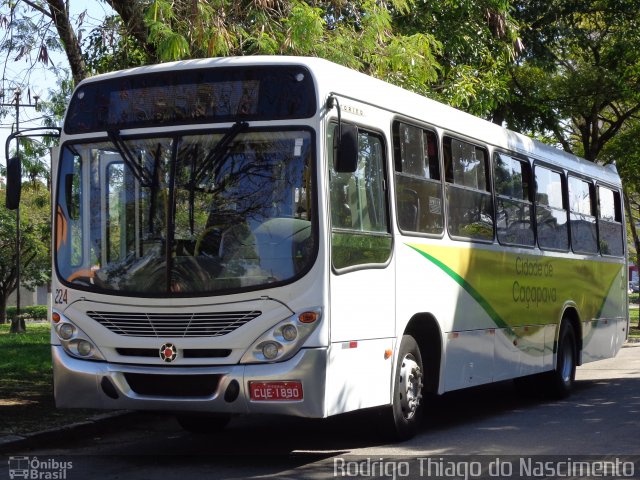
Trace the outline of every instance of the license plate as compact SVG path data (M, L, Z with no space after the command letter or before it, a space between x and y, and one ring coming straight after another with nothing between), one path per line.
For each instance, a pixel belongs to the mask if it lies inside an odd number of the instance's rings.
M249 382L251 400L256 401L282 401L303 400L303 391L301 382L297 381L254 382Z

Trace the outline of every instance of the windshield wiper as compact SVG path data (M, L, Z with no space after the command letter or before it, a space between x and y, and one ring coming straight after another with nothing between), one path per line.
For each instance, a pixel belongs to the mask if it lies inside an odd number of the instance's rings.
M153 181L148 170L136 162L136 160L132 152L122 138L117 130L108 130L107 134L109 138L118 151L118 152L126 165L134 175L139 182L144 186L147 187L151 186Z
M248 129L250 125L246 122L242 122L238 121L223 136L213 149L207 156L202 163L195 176L195 183L192 188L201 181L207 171L220 162L220 161L226 153L231 143L238 134Z

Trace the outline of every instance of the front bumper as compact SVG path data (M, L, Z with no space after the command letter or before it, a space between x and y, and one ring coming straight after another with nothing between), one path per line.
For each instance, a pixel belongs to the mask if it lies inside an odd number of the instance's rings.
M61 346L52 346L55 401L59 408L84 408L226 413L241 414L267 413L320 418L326 416L324 401L327 357L327 348L302 349L297 355L285 362L269 364L215 366L207 367L155 367L80 360L67 355ZM301 381L303 388L303 399L295 401L254 401L249 398L249 385L250 381ZM195 393L191 396L173 393L163 394L161 385L170 385L174 378L178 385L186 375L192 378L200 375L205 379L216 378L210 394ZM143 378L150 388L132 387L126 378ZM158 391L150 393L155 382Z

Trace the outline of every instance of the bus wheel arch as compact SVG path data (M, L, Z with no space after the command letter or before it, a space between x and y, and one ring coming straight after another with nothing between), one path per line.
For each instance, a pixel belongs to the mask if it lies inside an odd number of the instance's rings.
M428 313L418 313L412 317L405 328L404 335L409 335L413 337L418 345L421 353L424 372L424 388L425 392L433 394L438 393L441 362L442 358L442 334L438 323L435 317Z
M582 332L582 328L579 315L577 309L573 306L567 306L563 312L561 324L555 341L559 341L562 325L562 323L568 323L572 327L575 337L577 358L576 359L576 363L579 367L582 363L583 337Z
M405 440L414 436L420 426L424 409L424 397L437 392L442 351L440 330L434 317L428 314L416 314L409 322L400 340L396 363L393 373L392 401L390 410L393 429L392 434L395 440Z

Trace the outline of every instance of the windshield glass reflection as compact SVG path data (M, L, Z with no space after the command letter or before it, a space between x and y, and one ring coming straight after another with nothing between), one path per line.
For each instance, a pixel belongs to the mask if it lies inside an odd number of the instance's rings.
M247 124L238 124L226 133L165 138L123 139L113 133L106 142L65 146L59 170L59 185L56 212L56 264L59 275L69 283L89 289L152 295L214 294L223 291L257 287L289 281L307 271L316 256L311 170L311 134L307 131L247 131Z

